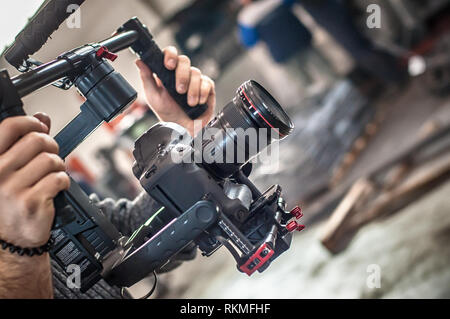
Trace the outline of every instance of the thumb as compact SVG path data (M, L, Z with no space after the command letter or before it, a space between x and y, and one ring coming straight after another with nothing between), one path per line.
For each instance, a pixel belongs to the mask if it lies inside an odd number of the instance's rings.
M45 113L41 112L39 112L35 114L34 113L34 117L38 119L40 121L47 127L47 132L45 133L49 133L51 125L51 121L49 116Z
M150 69L143 61L139 60L136 61L136 62L143 85L144 89L146 93L151 95L159 93L159 88L151 70Z

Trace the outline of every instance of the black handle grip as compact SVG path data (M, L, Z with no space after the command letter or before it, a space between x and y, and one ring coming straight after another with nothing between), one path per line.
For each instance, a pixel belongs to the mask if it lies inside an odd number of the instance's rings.
M152 40L145 55L146 56L141 57L142 61L155 73L156 73L161 80L167 90L171 96L188 116L192 119L196 119L207 110L207 105L204 104L193 107L189 106L187 102L187 94L180 94L176 91L176 87L175 70L168 70L164 65L164 55L163 53L156 43Z
M44 7L40 8L23 30L16 36L15 41L11 47L9 47L5 54L5 59L12 65L17 68L32 54L38 51L45 43L50 36L72 13L67 11L70 4L80 5L86 0L50 0Z
M7 70L1 70L0 73L0 122L9 117L25 115L23 104L19 95L15 87L12 82Z
M52 230L60 228L72 222L76 219L76 216L73 209L66 199L66 191L60 191L54 199L55 217L52 226ZM75 183L72 179L70 183Z
M126 22L118 31L119 32L134 30L138 32L138 38L131 46L132 49L151 70L158 75L167 90L172 97L187 115L192 119L196 119L207 110L207 105L204 104L193 107L189 106L187 102L187 94L179 94L176 90L175 71L167 69L164 65L164 54L153 39L153 37L145 25L144 25L135 17Z

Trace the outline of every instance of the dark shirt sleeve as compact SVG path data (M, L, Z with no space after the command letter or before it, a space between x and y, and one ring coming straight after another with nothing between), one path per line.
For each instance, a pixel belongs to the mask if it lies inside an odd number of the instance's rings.
M133 232L150 218L153 212L162 207L152 199L146 192L143 192L133 200L124 199L120 199L116 201L110 198L100 201L96 195L94 194L90 196L91 200L99 207L106 216L123 235L130 236Z
M116 201L112 199L106 199L102 201L99 201L98 197L94 194L90 196L91 200L96 204L119 231L125 236L129 236L150 218L154 212L161 208L161 205L152 199L146 192L143 192L132 201L125 199L121 199ZM182 262L191 260L195 258L197 249L195 243L190 243L182 250L172 257L169 263L168 263L158 270L158 272L167 272L179 266Z

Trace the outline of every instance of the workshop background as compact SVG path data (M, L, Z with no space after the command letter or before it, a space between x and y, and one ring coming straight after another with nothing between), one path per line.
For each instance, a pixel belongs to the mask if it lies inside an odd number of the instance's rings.
M250 176L263 190L275 182L281 185L289 206L300 205L304 213L305 230L295 234L292 246L265 271L249 277L237 271L232 256L223 248L209 258L200 256L169 273L161 275L155 298L450 298L450 1L446 0L322 0L318 1L244 0L96 0L87 2L80 7L80 28L62 25L34 58L45 62L74 47L104 39L133 15L147 24L160 47L174 45L193 60L193 64L216 81L218 110L232 98L237 87L247 79L254 79L261 83L276 97L292 118L296 126L295 132L280 144L280 166L258 166ZM146 108L133 53L124 50L112 65L139 91L138 103L110 124L104 124L70 155L67 161L68 168L74 178L89 192L94 192L104 198L133 198L142 190L131 172L133 140L158 120ZM44 111L52 117L52 135L56 133L77 114L82 101L74 88L67 92L51 86L24 98L26 112ZM8 45L42 2L37 0L1 1L1 46ZM135 297L143 296L152 284L149 278L130 289ZM18 73L1 58L0 68L7 68L11 75ZM376 14L379 7L381 25L377 25Z

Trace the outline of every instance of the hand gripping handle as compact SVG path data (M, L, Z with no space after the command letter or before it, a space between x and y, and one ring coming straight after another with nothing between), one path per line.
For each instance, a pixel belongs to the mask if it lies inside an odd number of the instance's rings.
M162 51L153 39L153 37L145 25L144 25L135 17L126 22L117 32L121 32L131 30L137 31L139 35L138 40L134 42L131 46L132 49L151 70L153 72L158 75L168 92L186 114L192 119L196 119L207 110L207 105L204 104L193 107L189 106L187 102L187 94L179 94L176 90L175 70L168 70L164 65L164 55Z

